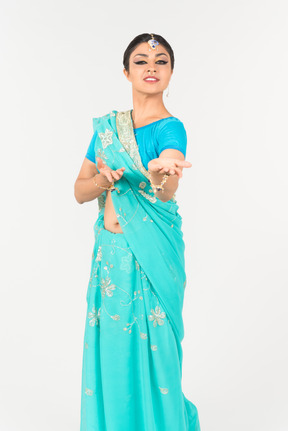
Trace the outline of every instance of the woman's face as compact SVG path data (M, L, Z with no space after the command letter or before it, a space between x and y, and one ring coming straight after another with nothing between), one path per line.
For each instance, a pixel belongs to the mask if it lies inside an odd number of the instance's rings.
M132 83L133 88L138 91L143 93L154 94L162 92L167 88L173 72L171 68L171 62L170 57L166 49L161 44L157 45L158 49L151 49L150 52L148 42L143 43L139 44L131 54L129 61L129 74L124 67L123 71L128 80ZM144 79L151 76L157 78L157 81L148 81Z

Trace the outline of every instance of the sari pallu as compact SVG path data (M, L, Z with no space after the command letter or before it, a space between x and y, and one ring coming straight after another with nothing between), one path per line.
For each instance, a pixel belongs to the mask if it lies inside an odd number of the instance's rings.
M105 191L98 198L99 215L94 225L95 243L92 256L90 280L87 291L87 316L84 341L81 407L81 431L105 430L110 431L170 431L200 431L197 407L185 397L181 389L182 367L182 351L181 342L184 336L182 312L186 282L183 234L181 230L182 222L175 196L167 202L163 202L155 196L148 180L148 173L142 163L134 133L130 110L123 112L112 111L103 117L93 119L93 127L98 133L95 143L95 156L101 158L112 170L125 166L124 175L115 183L116 189L111 192L112 202L123 233L115 234L104 228ZM114 306L112 314L107 309L107 304Z

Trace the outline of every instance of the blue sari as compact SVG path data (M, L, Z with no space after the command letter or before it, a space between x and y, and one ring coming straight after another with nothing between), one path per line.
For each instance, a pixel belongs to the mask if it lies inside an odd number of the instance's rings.
M186 282L184 252L185 246L181 229L182 222L175 196L165 203L155 196L148 180L148 173L142 163L134 133L131 110L121 112L113 111L103 117L93 118L93 128L98 134L95 144L95 156L103 159L112 170L125 167L124 175L114 185L118 188L111 192L112 201L123 233L114 233L104 228L105 191L98 198L99 215L94 225L95 244L92 255L91 269L86 298L87 308L83 352L81 403L81 431L200 431L197 407L185 397L181 387L182 371L182 351L181 342L184 336L182 309Z

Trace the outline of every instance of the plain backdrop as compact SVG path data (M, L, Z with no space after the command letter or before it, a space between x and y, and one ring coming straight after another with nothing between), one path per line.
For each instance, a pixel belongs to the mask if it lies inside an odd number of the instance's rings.
M169 87L169 97L163 96L167 109L184 123L188 138L187 159L193 167L185 170L177 192L179 211L183 219L187 281L183 312L185 332L183 343L183 392L198 408L202 431L288 431L287 402L287 327L287 257L287 201L288 29L288 6L285 0L197 1L77 1L1 0L0 6L1 174L1 340L1 404L0 429L4 431L78 431L80 422L80 398L82 354L90 260L94 242L93 225L98 215L97 200L79 205L74 196L74 185L93 133L91 118L133 107L131 85L124 76L122 61L124 50L135 36L144 32L161 34L171 45L175 54L175 69Z

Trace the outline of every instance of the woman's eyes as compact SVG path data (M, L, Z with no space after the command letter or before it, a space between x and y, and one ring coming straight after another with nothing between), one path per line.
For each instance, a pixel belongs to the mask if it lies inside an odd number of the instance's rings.
M168 62L169 61L160 60L156 62L158 63L167 64ZM141 64L146 63L144 60L142 61L135 62L135 64Z

